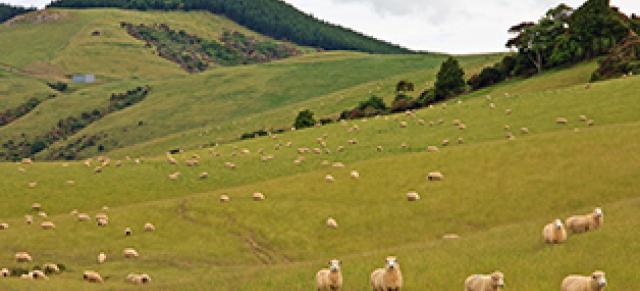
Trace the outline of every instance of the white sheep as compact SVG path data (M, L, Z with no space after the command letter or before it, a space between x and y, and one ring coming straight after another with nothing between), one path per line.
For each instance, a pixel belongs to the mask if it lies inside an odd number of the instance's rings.
M199 179L207 179L209 177L209 173L207 172L203 172L199 174Z
M151 282L151 279L149 275L147 274L135 274L131 273L126 277L126 281L129 283L139 285L143 285L147 284Z
M47 263L42 266L42 270L46 273L60 273L60 269L58 265L54 263Z
M504 275L501 271L497 271L491 274L487 275L475 274L468 277L465 281L465 291L496 291L500 289L505 287Z
M131 248L127 248L123 250L123 256L126 258L135 258L139 257L139 254L135 249Z
M360 177L360 175L358 171L354 170L352 172L351 170L350 177L354 179L359 179Z
M564 125L568 123L568 120L566 118L562 117L558 117L557 119L556 117L556 123L562 125Z
M444 139L441 143L442 146L448 146L450 142L449 139Z
M0 230L5 230L9 228L9 224L7 223L0 223Z
M34 280L49 280L49 279L43 271L39 270L34 270L28 273L28 275Z
M29 225L31 225L33 222L33 216L31 215L26 215L24 216L25 220L25 223Z
M44 211L40 211L38 212L38 216L39 216L43 218L47 218L48 216L48 214Z
M521 133L524 134L529 134L529 129L525 127L522 127L520 130Z
M132 229L130 227L126 227L124 231L125 236L131 236L132 234Z
M11 274L11 272L6 268L2 268L0 271L0 277L5 278L9 277Z
M25 252L19 252L15 254L15 261L19 263L31 262L32 261L32 257L29 253Z
M43 230L54 230L56 228L54 223L50 221L45 221L40 224L42 225L40 225Z
M398 291L402 288L403 284L403 280L400 268L400 266L396 257L391 256L386 258L385 263L385 267L374 270L371 274L370 279L371 286L373 291Z
M317 272L316 277L316 287L317 291L338 291L342 289L343 282L343 278L341 270L341 261L334 259L329 262L328 268L324 268Z
M406 197L408 201L415 201L420 200L420 196L417 192L413 191L406 193Z
M327 227L335 229L338 228L338 224L336 220L334 218L330 217L326 220L326 225Z
M567 233L565 228L560 219L556 219L555 221L546 225L543 229L543 238L546 243L555 244L561 243L567 240Z
M428 146L427 148L427 152L432 153L440 151L438 150L440 149L436 146Z
M569 229L574 233L581 233L589 231L598 229L603 223L604 218L603 216L603 212L601 208L596 208L592 213L584 215L578 215L572 216L566 219L565 223L568 229Z
M458 137L457 141L459 145L460 144L464 144L464 139L462 137Z
M455 240L460 239L460 235L452 233L447 233L449 234L444 234L442 237L442 239L447 240Z
M256 192L252 194L252 199L255 201L262 201L266 199L265 195L263 193L259 192Z
M219 200L221 203L225 203L230 201L230 197L227 195L220 195Z
M154 232L156 229L155 225L149 222L148 222L144 224L143 228L145 232Z
M37 211L41 211L42 209L42 207L40 203L33 203L31 207L33 209L31 210Z
M85 271L83 274L83 280L93 283L104 283L104 281L102 277L98 272L92 271Z
M430 181L441 181L444 177L442 173L440 172L430 172L427 177L427 180Z
M561 291L600 291L604 290L607 285L607 281L604 272L600 271L596 271L590 275L592 276L570 275L564 278L561 285Z
M104 252L100 252L97 257L97 260L98 264L102 264L106 262L107 258L107 256Z
M109 222L108 218L104 217L105 218L98 218L97 221L97 225L101 227L104 227L108 225L109 223Z
M378 145L376 148L376 149L378 152L382 152L384 148L383 147L382 145Z
M80 222L90 221L91 220L90 216L86 213L78 213L77 216L77 220Z
M326 175L325 177L325 181L329 183L333 183L335 180L335 178L331 175Z
M168 178L171 180L176 180L180 177L181 173L179 172L175 172L173 173L168 175Z

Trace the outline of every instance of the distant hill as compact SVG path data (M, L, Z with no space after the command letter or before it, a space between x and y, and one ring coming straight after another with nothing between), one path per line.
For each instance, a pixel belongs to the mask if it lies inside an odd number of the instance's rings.
M34 10L36 9L33 8L27 8L16 6L12 6L7 4L1 3L0 4L0 23L1 23L15 16L33 11Z
M408 49L373 38L343 27L331 24L304 13L292 6L280 0L173 0L162 1L146 0L133 1L115 0L111 1L97 0L58 0L52 2L48 7L81 8L112 7L117 8L147 10L204 10L223 15L259 33L281 40L288 40L304 46L310 46L330 50L347 50L386 54L397 53L411 53Z

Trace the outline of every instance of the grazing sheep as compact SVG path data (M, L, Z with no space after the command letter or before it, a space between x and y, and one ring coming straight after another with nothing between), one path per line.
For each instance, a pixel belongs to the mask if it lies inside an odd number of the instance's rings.
M378 152L382 152L383 150L383 146L382 145L378 145L376 148L376 149Z
M430 172L427 177L428 180L431 181L441 181L443 178L443 174L440 172Z
M317 291L338 291L342 289L343 281L343 277L341 271L341 261L334 259L329 262L329 267L322 269L316 273L316 287Z
M43 218L47 218L48 216L46 212L42 211L40 211L39 213L38 211L38 216L42 217Z
M511 115L512 114L512 110L510 109L506 109L505 112L506 115Z
M104 217L100 217L102 218L98 218L97 221L96 220L98 226L103 227L107 226L109 222L108 218Z
M419 125L424 126L425 124L425 120L423 119L418 119L417 122Z
M19 252L15 254L15 261L19 263L30 262L32 261L32 258L30 254L26 252Z
M408 148L408 144L406 142L402 142L404 143L401 143L400 148L404 149Z
M194 167L199 165L199 161L196 159L189 159L185 161L185 165L187 165L189 167Z
M490 109L495 109L496 107L495 103L490 103L489 105Z
M139 254L135 249L131 248L127 248L123 250L123 256L126 258L135 258L139 257Z
M230 197L227 195L220 195L219 200L222 203L230 202Z
M230 162L225 162L224 165L226 168L231 169L236 169L237 166L234 163Z
M546 225L543 230L543 236L545 243L554 244L562 243L567 240L567 233L565 228L560 219L556 219L555 221Z
M39 270L34 270L28 273L28 274L32 279L37 280L49 280L49 279L43 271Z
M79 212L78 209L73 209L70 213L70 215L74 216L78 215Z
M408 201L415 201L420 200L420 196L417 192L413 191L409 192L406 195Z
M340 162L336 162L332 164L332 167L337 168L343 168L346 166L342 163Z
M31 210L37 211L41 211L42 209L42 207L40 203L33 203L31 207L33 209Z
M559 124L564 125L568 123L568 120L566 118L562 117L558 117L557 119L556 117L556 123Z
M343 147L345 146L338 146L336 150L338 152L343 152L345 148Z
M600 291L604 290L607 285L607 281L604 272L600 271L596 271L590 275L592 276L570 275L564 278L561 285L561 291Z
M171 174L169 174L168 178L171 180L176 180L180 177L181 173L179 172L175 172Z
M598 229L603 223L603 212L601 208L596 208L592 213L584 215L578 215L572 216L566 219L565 223L568 229L570 229L574 233L581 233L589 231Z
M177 158L176 160L171 154L167 154L167 158L166 156L167 161L169 164L174 165L178 164Z
M77 220L80 222L90 221L91 219L89 215L85 213L81 213L77 214Z
M507 131L511 130L511 126L507 124L503 126L503 128L506 132Z
M347 141L349 145L354 145L358 144L358 141L355 139L351 139Z
M443 235L442 239L447 240L455 240L460 239L460 236L457 234L447 234Z
M131 273L126 277L126 281L129 283L138 285L142 285L147 284L151 282L151 279L149 275L147 274L135 274Z
M505 284L504 280L504 276L502 272L497 271L489 275L483 275L475 274L468 277L465 281L465 291L496 291L499 289L504 288Z
M55 224L53 222L49 221L46 221L41 223L41 228L44 230L54 230L55 228Z
M338 227L338 223L337 222L334 218L330 217L326 220L326 223L327 227L335 229Z
M359 179L360 177L360 175L358 171L354 170L352 172L351 170L350 177L354 179Z
M5 278L9 277L10 275L10 271L6 268L2 268L0 271L0 277Z
M335 179L332 175L326 175L325 177L325 181L328 183L332 183L336 180Z
M209 173L207 172L203 172L199 174L199 179L207 179L209 177Z
M75 185L75 181L73 180L68 180L64 183L68 186L73 186Z
M252 194L252 199L255 201L262 201L266 199L265 195L263 193L259 192L256 192Z
M427 148L427 152L432 153L440 151L438 150L440 149L436 146L428 146Z
M400 123L400 127L402 128L406 128L408 125L406 121L401 121Z
M145 232L154 232L156 229L155 225L149 222L148 222L144 224L143 228Z
M586 115L580 115L579 118L580 121L585 122L588 120L588 119Z
M458 129L463 130L467 129L466 128L466 125L463 123L462 123L458 125Z
M443 146L448 146L450 141L448 140L450 139L444 139L441 144Z
M460 119L454 119L452 122L453 126L458 126L463 123L462 122Z
M515 140L515 136L512 134L514 133L508 132L505 134L505 138L510 141Z
M104 283L104 281L102 277L98 272L92 271L85 271L83 274L83 280L93 283Z
M385 263L385 267L377 269L373 271L370 277L370 281L371 285L373 291L398 291L402 288L403 282L402 276L399 263L395 257L390 256L386 258Z
M132 234L132 229L130 227L126 227L124 231L125 236L131 236Z
M24 216L25 220L25 223L29 225L31 225L33 222L33 216L31 215L26 215Z
M33 279L30 273L26 273L28 274L23 274L19 277L22 279L27 280L33 280Z
M58 265L53 263L47 263L42 266L42 270L46 273L50 273L48 274L55 273L60 273L60 269Z
M5 230L9 228L9 224L7 223L0 223L0 230Z
M21 161L22 164L28 165L33 164L33 160L29 158L23 158Z
M100 252L98 256L97 255L97 260L98 264L102 264L106 262L107 258L107 256L104 252Z
M525 127L522 127L520 130L521 133L524 134L529 134L529 129Z
M464 139L461 137L460 136L457 140L457 143L460 144L464 144Z
M591 119L587 121L586 124L586 125L590 127L595 125L595 121L592 119Z

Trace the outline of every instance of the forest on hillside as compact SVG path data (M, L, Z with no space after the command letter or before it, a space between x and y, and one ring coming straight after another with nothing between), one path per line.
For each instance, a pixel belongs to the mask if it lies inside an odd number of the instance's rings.
M0 23L1 23L14 17L18 15L30 12L36 9L32 8L27 8L0 3Z
M162 1L152 0L55 0L48 7L83 8L110 7L118 8L146 10L204 10L223 15L255 31L279 40L291 41L304 46L309 46L329 50L349 50L373 53L411 53L407 49L362 34L346 28L328 23L298 10L294 7L280 0L166 0Z

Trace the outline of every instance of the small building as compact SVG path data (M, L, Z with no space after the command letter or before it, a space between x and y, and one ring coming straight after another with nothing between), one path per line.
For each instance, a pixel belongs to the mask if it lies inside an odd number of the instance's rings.
M95 76L94 74L74 74L72 77L73 84L74 83L93 83L96 81Z

